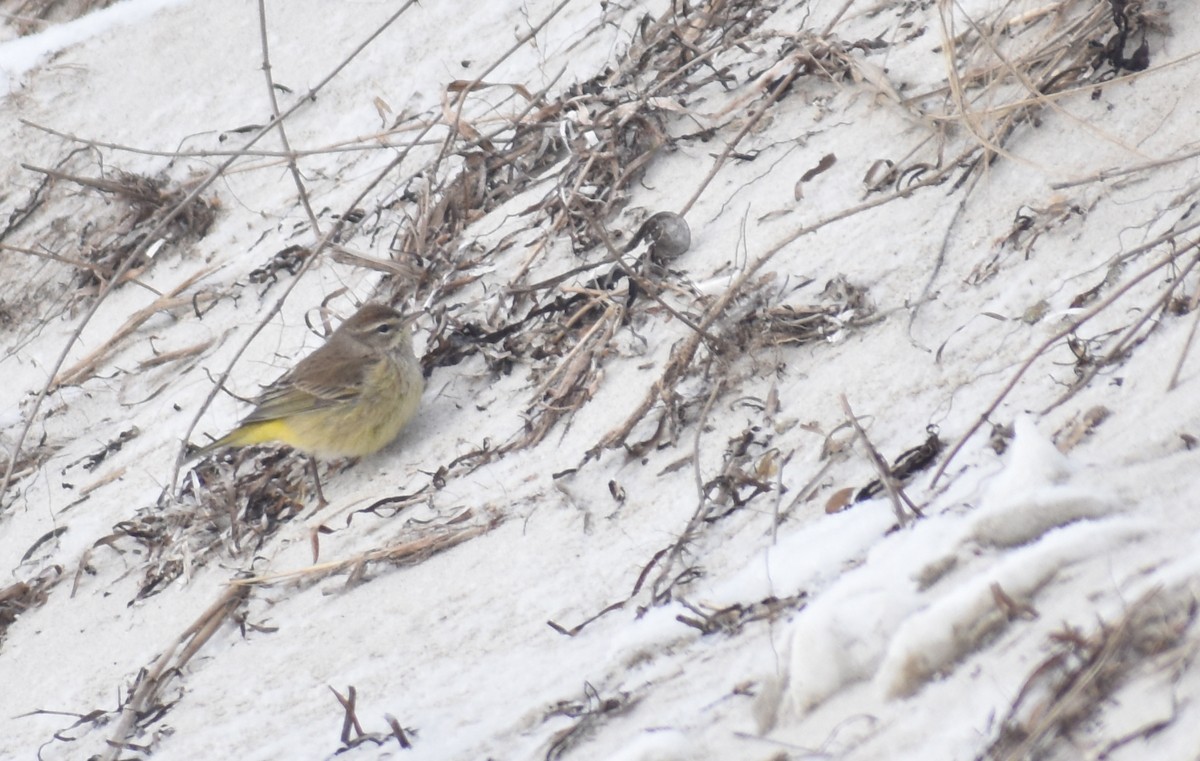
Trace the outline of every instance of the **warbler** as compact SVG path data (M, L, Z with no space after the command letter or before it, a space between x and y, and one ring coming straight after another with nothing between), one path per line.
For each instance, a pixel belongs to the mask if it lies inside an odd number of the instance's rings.
M270 442L283 443L309 455L325 458L358 457L376 452L395 439L417 412L424 385L422 371L413 351L410 320L386 305L369 303L345 320L322 346L301 360L254 400L256 407L233 431L193 453L188 459L197 459L225 446L246 446Z

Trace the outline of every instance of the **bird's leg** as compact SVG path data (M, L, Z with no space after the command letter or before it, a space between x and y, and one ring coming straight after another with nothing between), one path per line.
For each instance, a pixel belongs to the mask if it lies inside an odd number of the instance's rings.
M325 499L321 485L316 457L308 456L308 459L318 500L318 510L322 509L330 503Z

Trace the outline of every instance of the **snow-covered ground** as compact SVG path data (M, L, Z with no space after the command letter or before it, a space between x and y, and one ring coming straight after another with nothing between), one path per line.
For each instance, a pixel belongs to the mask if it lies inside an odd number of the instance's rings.
M1197 597L1200 593L1199 358L1191 349L1200 293L1197 15L1184 8L1115 1L605 3L583 0L476 3L128 1L88 12L84 2L6 8L1 38L0 289L0 443L12 470L0 514L0 758L477 759L1196 759L1200 745ZM393 445L356 463L322 463L323 508L302 457L263 447L177 466L185 446L227 432L254 396L367 299L421 311L414 336L429 377L419 416ZM622 259L635 276L599 281L645 219L662 211L684 215L691 248L657 264L637 246ZM862 489L881 476L875 453L897 470L894 488Z

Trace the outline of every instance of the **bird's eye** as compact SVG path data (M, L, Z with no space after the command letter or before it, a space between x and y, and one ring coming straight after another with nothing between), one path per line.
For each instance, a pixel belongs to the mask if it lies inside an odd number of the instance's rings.
M393 326L389 323L382 323L375 328L376 332L382 335L385 335L391 332Z

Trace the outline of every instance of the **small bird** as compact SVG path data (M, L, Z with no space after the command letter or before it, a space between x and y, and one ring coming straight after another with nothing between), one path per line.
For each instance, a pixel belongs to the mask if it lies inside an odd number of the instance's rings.
M230 433L196 451L188 459L197 459L225 446L246 446L270 442L285 444L312 456L326 458L357 457L374 453L395 439L417 412L424 385L421 368L412 348L411 316L407 318L388 306L370 302L344 321L320 348L308 355L255 398L256 408Z

